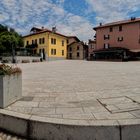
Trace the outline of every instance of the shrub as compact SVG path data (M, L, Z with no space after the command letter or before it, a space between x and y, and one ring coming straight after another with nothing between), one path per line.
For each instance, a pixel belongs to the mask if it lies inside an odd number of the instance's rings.
M2 64L0 64L0 75L9 75L17 73L21 73L22 72L20 68L16 67L14 68L8 65Z
M30 63L30 61L28 60L22 60L22 63Z
M40 62L40 60L34 59L33 58L32 62Z

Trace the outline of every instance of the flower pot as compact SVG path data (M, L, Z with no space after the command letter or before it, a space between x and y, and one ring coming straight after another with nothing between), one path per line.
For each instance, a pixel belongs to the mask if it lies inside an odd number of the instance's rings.
M22 97L22 73L14 73L16 74L6 75L0 75L0 108L4 108L8 106L18 100Z

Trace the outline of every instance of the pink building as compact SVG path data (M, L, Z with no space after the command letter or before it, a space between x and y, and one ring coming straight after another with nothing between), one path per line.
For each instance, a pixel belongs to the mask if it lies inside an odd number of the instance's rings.
M89 39L88 44L88 60L92 60L94 55L94 50L96 50L96 41L94 40Z
M119 54L116 55L118 56L113 56L116 54L111 54L113 57L123 58L127 58L133 55L138 56L140 51L140 18L137 18L133 17L129 20L120 21L106 24L104 24L104 25L100 23L100 26L94 28L94 29L96 32L96 47L95 54L98 54L98 57L100 53L103 58L103 52L102 55L101 52L102 50L102 52L109 50L111 52L118 51L119 49ZM110 57L110 54L109 55L108 53L107 57Z

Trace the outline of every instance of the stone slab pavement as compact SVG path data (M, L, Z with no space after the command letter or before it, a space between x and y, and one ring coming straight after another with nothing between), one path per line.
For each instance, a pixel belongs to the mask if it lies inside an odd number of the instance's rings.
M70 60L65 60L63 61L56 61L39 63L21 64L17 64L22 68L23 74L23 98L5 109L8 110L25 114L40 116L40 117L57 118L68 120L114 120L118 121L128 119L131 121L140 118L140 62L101 62Z

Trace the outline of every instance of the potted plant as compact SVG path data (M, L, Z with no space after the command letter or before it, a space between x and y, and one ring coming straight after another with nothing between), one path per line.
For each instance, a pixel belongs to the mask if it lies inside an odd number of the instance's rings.
M14 68L8 65L2 64L0 64L0 108L4 108L13 103L17 100L19 100L22 96L22 72L20 68L16 67Z

